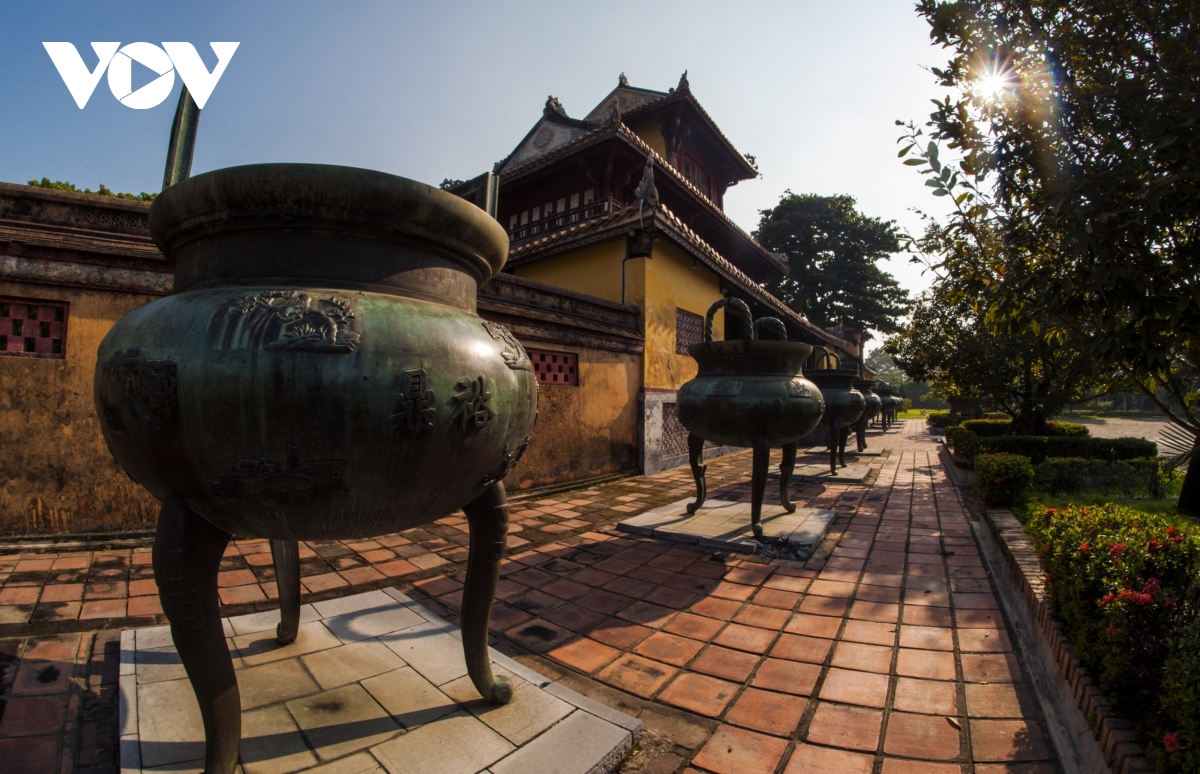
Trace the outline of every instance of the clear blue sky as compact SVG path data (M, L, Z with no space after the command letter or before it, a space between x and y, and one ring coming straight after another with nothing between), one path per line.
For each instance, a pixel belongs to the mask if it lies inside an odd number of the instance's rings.
M941 211L921 177L896 159L897 118L924 121L940 91L924 67L942 65L949 56L929 44L927 26L905 0L818 0L555 3L536 2L252 2L156 3L6 2L0 18L0 180L16 182L43 177L134 192L158 190L177 93L154 109L134 110L117 103L103 78L84 110L78 109L42 46L43 41L71 41L94 67L90 41L192 41L210 68L216 62L209 41L239 41L240 46L202 114L193 173L238 164L274 161L318 162L369 167L431 183L478 174L509 153L540 115L546 95L556 95L571 116L581 117L609 92L623 70L633 85L666 91L688 69L692 91L740 150L756 155L763 177L737 185L726 197L727 213L748 232L783 191L853 194L863 212L920 230L913 208ZM914 292L927 286L928 280L901 256L884 265Z

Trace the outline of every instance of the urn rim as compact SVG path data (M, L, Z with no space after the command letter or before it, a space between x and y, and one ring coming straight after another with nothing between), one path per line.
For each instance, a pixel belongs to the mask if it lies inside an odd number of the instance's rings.
M798 358L802 360L808 357L813 349L811 345L801 342L756 339L748 341L742 340L731 340L715 341L692 344L688 347L689 354L696 360L734 356L761 358Z
M363 234L373 238L407 244L417 243L455 259L483 283L502 270L507 258L509 242L507 233L499 223L482 210L458 196L414 180L374 170L336 165L293 163L272 163L227 167L194 176L161 192L148 212L151 237L173 267L175 252L190 241L233 230L286 230L312 228Z

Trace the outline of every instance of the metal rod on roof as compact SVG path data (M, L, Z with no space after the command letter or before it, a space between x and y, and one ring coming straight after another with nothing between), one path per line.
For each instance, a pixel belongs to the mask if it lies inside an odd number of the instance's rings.
M192 163L200 113L199 109L186 86L183 86L172 127L162 188L164 190L190 177Z

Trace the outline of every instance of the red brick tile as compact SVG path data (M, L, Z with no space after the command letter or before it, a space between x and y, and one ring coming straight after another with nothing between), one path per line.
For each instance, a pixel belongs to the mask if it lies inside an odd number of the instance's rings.
M21 605L32 605L36 603L40 589L38 586L7 586L2 590L0 590L0 605L8 606Z
M741 694L725 716L727 722L777 736L790 736L797 726L807 706L807 699L792 695L749 688Z
M730 570L725 574L724 579L730 582L755 586L761 585L771 576L771 569L761 569L752 565L743 564Z
M1005 625L999 611L991 610L954 610L954 624L958 629L979 628L1004 629Z
M631 654L625 654L597 673L597 677L606 683L644 698L649 698L680 670L660 663Z
M954 605L956 609L979 609L998 610L999 606L997 601L992 593L989 592L985 593L957 593L953 594Z
M952 625L951 611L945 607L935 607L909 604L903 606L903 624L912 625L938 627L948 627Z
M575 598L574 603L609 615L613 614L633 601L630 597L602 590L595 590Z
M655 632L635 646L633 650L640 655L676 666L683 666L694 657L699 650L703 647L703 643L687 638L662 632Z
M788 745L786 740L722 724L692 761L695 765L717 774L770 774L774 772Z
M871 774L873 767L873 756L830 748L801 744L796 747L783 774Z
M21 655L22 660L74 660L80 645L80 635L76 634L63 635L32 638L27 642L24 650Z
M947 628L904 625L901 629L900 643L902 647L926 650L952 651L954 647L954 641L953 630Z
M978 762L1009 762L1047 760L1051 757L1042 736L1039 726L1034 721L1014 720L971 720L970 726L973 759Z
M896 759L885 759L883 763L882 774L961 774L962 769L958 764L936 763L925 761L902 760ZM976 768L977 774L980 770Z
M695 592L660 586L644 596L645 601L661 605L676 610L685 610L698 596Z
M897 710L925 714L949 716L958 715L955 683L901 677L897 681L893 707Z
M889 681L888 675L834 668L827 673L818 697L823 701L857 705L882 709L886 703Z
M128 600L126 614L131 617L159 615L163 614L161 603L157 595L147 596L133 597Z
M863 585L859 586L855 594L855 600L888 604L896 604L900 602L901 595L900 589L887 587Z
M1013 683L978 684L968 683L965 686L967 713L971 718L1020 718L1024 716L1018 692Z
M734 616L733 620L738 623L767 629L780 630L792 615L788 610L779 609L752 604L748 604Z
M890 715L884 746L884 753L905 757L938 760L950 760L958 757L960 750L960 732L943 716L894 712Z
M858 620L849 620L843 632L842 639L853 642L891 646L895 644L897 625L886 623L871 622Z
M735 683L692 672L685 672L680 674L658 694L657 700L672 706L711 717L719 717L741 686Z
M791 633L832 639L836 637L842 624L842 619L802 613L795 613L785 627L785 631Z
M784 692L807 696L811 695L821 671L820 665L779 659L767 658L758 669L751 684L756 687L777 692Z
M303 576L301 580L304 588L310 593L316 593L334 588L342 587L348 585L345 579L335 572L316 575Z
M266 595L258 585L238 586L218 589L218 594L222 605L246 604L266 600Z
M339 571L339 573L351 586L364 584L383 579L385 575L374 567L367 566L365 567L358 567Z
M54 560L50 569L55 570L60 570L83 569L89 566L91 560L90 556L73 556L69 557L60 557Z
M897 663L896 673L902 676L938 680L955 680L955 671L954 658L952 653L901 648Z
M617 612L617 617L636 623L656 628L663 626L677 611L644 601L637 601Z
M533 652L542 653L571 641L577 637L575 633L542 619L536 618L505 631L505 636L519 643Z
M813 743L847 749L873 752L877 748L882 721L882 713L875 710L824 703L820 703L809 727L807 741Z
M35 608L31 606L10 607L0 608L0 622L7 623L23 623L29 620L41 622L77 620L82 609L82 602L48 602L38 604ZM25 613L25 618L20 620L9 620L3 615L4 611L25 609L26 608L33 609L33 617Z
M986 652L997 653L1012 652L1013 648L1007 632L1001 629L959 629L959 642L961 650L965 652ZM43 602L45 599L45 593L43 593Z
M463 585L460 581L444 576L436 577L416 581L413 585L428 596L435 597L463 589ZM305 578L306 584L310 578Z
M590 637L619 649L626 649L654 630L647 627L622 621L614 618L609 618L592 627L587 633Z
M84 587L83 583L65 583L63 584L49 584L43 587L41 597L41 603L54 602L69 602L78 601L82 599Z
M64 720L66 701L60 698L29 698L8 698L0 728L0 735L12 736L56 735L61 730ZM0 764L0 768L14 772L18 769L4 769L11 761L7 760ZM31 772L39 770L35 768L26 770ZM53 764L53 758L48 762Z
M808 595L801 603L798 609L800 613L838 617L844 616L849 600L844 598L825 597Z
M805 592L811 582L809 578L786 575L780 573L776 573L763 583L764 587L786 592L799 593Z
M590 674L601 668L612 661L620 655L620 651L616 649L587 638L579 638L549 651L547 655L573 668L585 673Z
M824 663L834 641L821 638L816 638L800 635L782 634L771 652L772 657L817 664Z
M586 631L606 618L603 614L578 605L569 603L543 614L545 619L564 627L573 631Z
M3 761L7 771L23 774L30 774L57 771L58 738L54 736L0 738L0 761Z
M707 648L697 657L690 667L694 671L703 673L740 683L744 683L760 660L758 655L712 645Z
M375 549L359 553L362 559L373 564L386 562L396 557L393 551L383 548Z
M1037 763L989 764L975 764L975 774L1057 774L1058 770L1054 763L1047 762Z
M29 695L63 693L68 690L73 666L69 661L22 661L17 671L11 691L14 695Z
M887 623L895 623L899 618L900 608L899 604L893 604L863 601L855 601L850 609L849 617L853 619Z
M964 681L972 683L992 683L1015 682L1021 679L1021 671L1015 655L1010 653L1002 654L970 654L964 653L961 657Z
M817 596L841 598L849 598L853 596L856 586L852 583L824 580L819 579L812 582L808 591L808 596Z
M256 583L257 579L252 571L245 569L223 571L218 573L218 587L229 587Z
M839 642L833 656L832 665L839 668L887 674L891 671L892 647L845 642Z
M689 613L681 613L669 622L663 629L665 631L703 641L709 640L724 626L724 622Z
M727 621L731 619L743 605L739 602L711 597L707 597L694 602L690 607L691 612L710 618Z
M374 565L375 569L387 577L396 577L418 571L419 567L404 559L399 559Z
M755 591L757 587L723 581L713 588L710 594L715 597L727 599L742 602L748 600Z
M83 602L78 619L121 618L126 616L127 599L103 599Z
M129 596L134 597L148 595L157 595L158 591L157 584L153 578L134 580L129 582L128 586Z
M570 600L589 592L589 587L584 584L561 578L560 578L539 587L539 590L565 600Z
M733 623L727 626L713 641L714 643L739 650L761 654L768 648L775 639L777 632Z
M754 595L753 602L759 605L790 611L794 609L803 596L798 593L763 587Z

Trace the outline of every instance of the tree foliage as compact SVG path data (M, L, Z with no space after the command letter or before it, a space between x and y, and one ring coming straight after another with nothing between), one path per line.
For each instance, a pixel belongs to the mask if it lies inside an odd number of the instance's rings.
M951 250L939 266L949 279L952 300L970 302L993 330L1030 331L1052 342L1084 347L1100 368L1110 368L1138 386L1179 426L1200 439L1200 403L1196 390L1200 349L1200 14L1195 3L1160 0L1132 3L1121 0L963 0L920 0L916 11L930 23L932 40L952 51L947 66L932 70L939 83L959 95L938 101L925 131L908 124L902 156L914 153L906 163L920 168L935 195L952 197L956 209L948 228L956 238L980 242L1000 234L1000 247L981 256ZM1192 465L1180 501L1180 510L1200 511L1200 471ZM943 148L958 159L950 164L941 157Z
M135 194L113 191L101 183L96 191L89 189L80 189L71 183L62 181L52 181L44 177L40 180L29 180L28 185L35 187L99 195L128 200L145 201L153 201L159 194L145 192Z
M790 307L822 328L842 325L890 333L898 330L900 318L908 311L909 295L891 275L878 267L877 262L900 250L895 223L866 216L856 210L854 198L848 195L824 196L813 194L798 195L787 190L776 207L760 211L760 223L754 235L767 249L787 254L790 269L787 276L771 284L768 289Z

